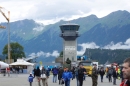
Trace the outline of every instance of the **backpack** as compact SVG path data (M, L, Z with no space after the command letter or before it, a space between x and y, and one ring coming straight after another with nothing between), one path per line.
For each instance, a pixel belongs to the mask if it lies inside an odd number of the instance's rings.
M53 70L53 74L58 74L58 71L55 67Z
M110 70L108 70L108 74L111 74L112 76L113 72L110 68Z

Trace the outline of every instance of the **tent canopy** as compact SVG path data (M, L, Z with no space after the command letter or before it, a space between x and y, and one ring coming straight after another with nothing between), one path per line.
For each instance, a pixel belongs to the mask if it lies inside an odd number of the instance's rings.
M12 63L9 65L29 65L33 66L35 64L27 62L22 59L17 59L17 62Z

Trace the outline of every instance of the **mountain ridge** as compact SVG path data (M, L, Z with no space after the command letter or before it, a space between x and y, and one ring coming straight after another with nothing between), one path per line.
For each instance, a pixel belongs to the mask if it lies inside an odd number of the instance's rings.
M112 40L115 43L121 42L125 42L126 40L126 39L130 38L130 33L129 35L130 29L130 13L126 11L117 11L113 12L104 17L100 18L99 18L95 15L89 15L89 16L76 19L69 21L80 25L79 32L80 36L77 40L77 44L80 44L90 42L95 42L97 45L102 46L109 44ZM22 20L10 23L11 29L11 34L10 39L11 37L11 42L15 42L16 41L20 43L25 49L26 55L28 55L32 53L36 53L40 51L47 52L52 52L56 50L59 52L61 52L63 47L63 39L59 36L60 34L60 30L59 26L62 24L64 24L68 22L62 20L54 24L46 25L40 24L34 21L35 20L31 20L25 19L27 20ZM5 30L0 30L1 35L0 36L0 43L1 41L0 47L0 51L1 53L4 46L4 45L8 43L7 40L7 29ZM79 51L79 48L78 49Z

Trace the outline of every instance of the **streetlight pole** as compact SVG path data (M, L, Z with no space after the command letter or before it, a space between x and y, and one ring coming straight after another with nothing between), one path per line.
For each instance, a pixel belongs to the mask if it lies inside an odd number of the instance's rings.
M12 62L10 60L10 26L9 24L10 20L10 16L9 18L10 14L10 11L8 11L8 17L6 16L4 12L3 13L1 9L5 9L4 8L0 6L0 11L4 17L5 17L8 22L7 24L8 28L8 63Z
M10 46L10 26L8 21L8 62L11 63L10 54L10 49L11 51Z

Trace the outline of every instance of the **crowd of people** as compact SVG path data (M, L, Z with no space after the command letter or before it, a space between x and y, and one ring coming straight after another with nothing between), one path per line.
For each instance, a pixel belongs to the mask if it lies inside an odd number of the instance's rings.
M113 82L113 85L116 85L116 81L117 79L121 80L121 82L120 86L130 86L130 58L126 58L124 61L123 65L121 66L116 66L116 67L112 65L110 66L112 67L107 67L104 71L104 68L102 67L96 71L99 73L94 73L98 75L97 76L100 75L101 81L102 82L103 82L103 78L105 74L107 79L108 77L108 82ZM97 79L98 78L94 78L95 81L93 81L93 85L91 86L97 86ZM93 70L97 68L95 67L94 67ZM97 70L93 71L94 72ZM96 75L94 76L96 77ZM92 74L93 76L93 73Z
M60 68L55 67L52 69L45 69L43 66L41 71L38 66L37 69L34 69L34 78L36 78L38 82L38 86L41 86L41 83L39 82L42 82L43 86L48 86L48 79L50 75L50 72L52 72L53 76L52 82L55 83L59 82L59 86L61 84L65 84L65 86L70 86L70 82L74 79L76 79L77 85L78 86L83 86L83 81L85 80L86 70L83 66L82 64L76 67L72 67L72 69L70 70L66 67L67 68L58 67ZM98 69L97 70L97 66L95 63L93 66L91 78L92 78L92 86L97 86L98 84L98 78L100 75L101 83L103 83L104 75L106 79L107 78L108 78L108 82L113 82L113 85L116 85L116 81L117 79L121 80L121 82L120 86L130 86L130 58L126 58L128 59L125 59L123 65L121 67L117 66L115 68L112 64L111 67L108 67L105 69L102 67ZM30 80L28 81L33 81L31 80ZM29 85L31 86L31 84Z
M57 67L55 66L54 68L50 69L49 67L47 68L42 67L41 71L39 67L37 67L37 68L33 70L33 75L31 72L28 78L28 80L30 84L30 86L32 86L33 79L36 78L37 82L38 82L38 86L43 86L41 85L46 86L48 86L48 79L50 75L51 72L53 76L52 82L55 83L57 83L58 81L59 85L64 84L66 85L64 86L70 86L70 82L74 79L76 79L77 86L83 86L83 82L85 79L86 74L87 72L85 68L84 68L82 64L81 64L76 67L74 66L70 69L69 70L66 66L65 68L61 67ZM108 78L108 82L111 83L113 83L113 85L116 85L116 81L117 79L121 80L121 82L120 86L130 86L130 58L126 58L124 61L123 65L121 66L117 66L111 65L111 67L105 67L107 68L101 67L102 68L97 68L97 66L95 63L93 66L91 78L92 78L92 86L97 86L98 84L98 77L100 77L100 80L102 84L104 80L104 75L106 79L107 78ZM14 72L19 73L20 69L19 67L14 67L16 68L6 68L4 71L9 74L8 75L9 77L10 72ZM42 81L42 85L41 84Z
M10 67L3 69L0 70L1 74L2 72L4 77L5 75L6 77L6 73L9 77L10 75L10 74L14 73L19 74L19 73L23 73L23 68L18 66L14 66L16 67Z
M53 83L57 83L58 81L59 85L64 84L66 85L64 86L70 86L70 81L76 78L77 82L77 86L82 86L83 84L84 77L86 73L86 69L82 67L84 66L83 65L79 65L79 67L72 67L72 68L70 71L67 67L65 68L61 67L57 68L56 66L53 68L52 69L48 68L47 69L43 67L42 67L41 71L39 67L37 67L37 69L32 70L34 71L34 75L33 75L35 79L36 77L38 84L38 86L41 86L41 81L43 86L48 86L48 79L50 75L50 71L53 75L52 83L53 81ZM30 80L30 78L29 78L29 82L32 81L34 80ZM32 75L28 76L30 77ZM44 74L44 78L43 76Z
M57 67L55 66L54 68L50 69L49 67L47 68L42 67L41 71L39 67L38 67L32 71L34 72L34 73L29 75L28 80L30 84L30 86L32 86L33 79L36 78L37 82L38 82L38 86L44 86L48 86L48 79L50 75L51 72L53 76L52 82L55 83L57 83L58 81L59 85L65 84L65 86L70 86L71 81L74 79L76 79L77 86L83 86L83 81L85 80L86 72L87 72L85 68L84 68L82 64L80 64L80 65L76 67L74 66L70 69L61 67ZM100 80L102 84L104 80L104 77L107 78L109 83L113 83L113 85L116 85L116 81L117 79L121 80L121 82L120 86L130 86L130 58L128 58L124 60L124 62L122 66L117 66L111 65L111 67L105 67L107 68L101 67L102 68L97 68L97 66L95 63L93 66L91 78L92 78L92 86L97 86L98 84L98 77L100 77ZM14 72L19 73L20 69L19 67L14 67L16 68L7 68L4 70L8 75L9 77L10 72ZM42 81L42 85L41 84Z
M107 67L106 70L106 78L108 78L109 82L112 82L112 77L113 79L113 85L116 85L116 79L120 79L118 80L122 79L120 80L123 81L123 75L122 70L122 66L119 67L119 66L114 67L113 64L111 67Z

